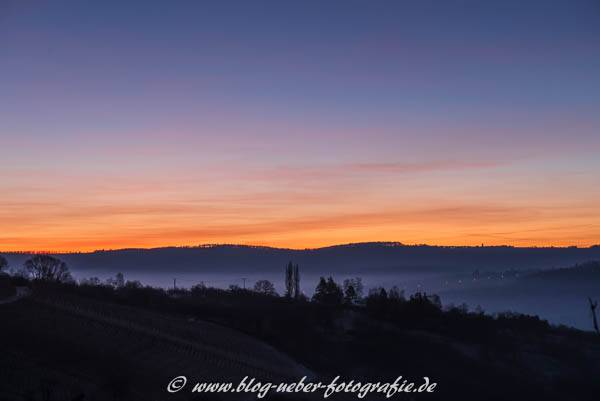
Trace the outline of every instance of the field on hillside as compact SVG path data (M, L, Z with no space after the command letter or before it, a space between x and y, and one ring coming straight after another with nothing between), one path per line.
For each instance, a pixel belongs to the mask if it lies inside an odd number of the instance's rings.
M20 281L32 289L32 294L10 304L0 305L0 317L3 323L0 333L0 400L149 400L159 396L166 400L246 399L235 395L203 397L186 393L166 394L166 385L175 376L184 375L195 381L237 382L246 375L275 383L296 381L305 376L326 382L337 376L364 382L393 381L398 375L416 381L425 376L438 383L438 390L431 394L416 394L418 399L447 399L450 395L464 394L464 399L508 400L521 399L562 400L577 395L576 399L594 399L600 388L600 339L592 333L552 326L536 317L513 314L503 314L493 317L457 309L444 311L424 296L404 300L371 295L362 306L325 304L265 295L238 289L228 291L209 288L171 291L136 286L114 287ZM278 397L273 394L266 399L309 399L305 397ZM342 394L331 397L340 400L357 398ZM385 399L372 394L369 399Z
M100 302L66 294L57 297L44 294L2 306L0 313L4 323L0 338L1 347L4 356L0 368L0 393L9 399L72 400L82 395L91 400L121 399L126 400L143 399L164 393L169 380L184 373L208 381L227 379L238 381L247 375L263 380L280 382L312 373L264 342L240 332L210 322L174 317L139 308ZM172 399L187 399L181 395Z

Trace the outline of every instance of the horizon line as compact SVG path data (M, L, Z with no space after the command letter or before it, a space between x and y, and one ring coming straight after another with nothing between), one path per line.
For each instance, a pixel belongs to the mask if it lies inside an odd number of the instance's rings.
M586 246L572 245L557 246L553 245L542 245L522 246L506 244L486 245L483 243L480 245L440 245L424 243L419 243L409 244L396 241L362 241L364 242L341 243L318 247L293 248L289 247L278 247L266 245L260 245L236 243L208 243L193 245L169 245L153 247L139 247L107 248L75 251L75 250L66 251L46 250L10 250L8 251L0 250L0 254L89 254L99 252L114 252L130 250L153 250L173 248L185 249L186 248L211 248L228 246L233 247L262 248L277 250L300 251L312 251L337 247L380 244L381 245L394 246L415 247L424 246L442 248L504 248L533 249L555 248L566 249L570 248L585 249L589 249L595 247L599 247L600 243Z

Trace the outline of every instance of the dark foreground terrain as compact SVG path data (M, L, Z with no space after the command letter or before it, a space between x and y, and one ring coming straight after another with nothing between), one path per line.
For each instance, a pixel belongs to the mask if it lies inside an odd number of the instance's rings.
M326 299L321 302L296 300L237 289L228 291L209 288L171 291L128 285L118 288L102 285L49 284L2 276L3 298L14 296L17 288L29 287L32 293L0 306L0 400L191 400L256 399L253 395L167 393L167 383L176 376L185 375L191 382L216 381L237 383L244 375L275 383L297 381L303 376L326 382L339 375L344 379L365 382L393 382L398 375L420 384L424 375L438 383L434 393L395 394L395 399L560 400L596 400L600 391L600 337L591 332L551 326L537 318L515 314L501 314L493 317L456 308L443 311L435 298L418 294L406 300L382 293L369 295L363 305L343 305ZM309 397L298 395L285 397L271 392L265 399L323 399L321 392ZM355 395L334 394L329 399L357 399ZM370 394L365 400L386 399L382 394Z

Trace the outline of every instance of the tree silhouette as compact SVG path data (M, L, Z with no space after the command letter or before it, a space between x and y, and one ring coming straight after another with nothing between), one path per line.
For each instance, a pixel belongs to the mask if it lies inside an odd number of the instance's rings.
M342 304L344 297L343 292L339 285L335 283L331 275L326 281L324 277L320 277L320 279L315 291L315 293L312 298L313 302L332 305L338 305Z
M300 296L300 281L299 268L298 264L296 264L294 270L294 275L293 279L294 283L294 297L297 301L298 300Z
M260 280L255 283L254 287L254 291L260 293L267 295L271 295L272 296L277 295L273 283L268 280Z
M346 288L345 293L345 303L349 305L351 305L355 303L356 301L356 291L355 291L353 286L351 285L350 285Z
M192 294L200 294L205 291L206 291L207 288L204 282L202 281L200 281L200 282L191 287L191 290Z
M286 297L291 298L293 294L294 289L293 282L293 268L291 260L286 267L285 278L285 295Z
M125 283L124 288L131 289L138 289L143 288L143 287L142 283L138 280L129 280Z
M36 255L29 259L24 263L24 267L28 274L34 279L47 281L66 282L72 281L72 277L66 264L66 263L59 259L48 255Z
M327 295L327 284L325 278L321 276L312 298L313 302L321 303L325 303Z
M113 287L117 288L121 288L125 286L125 281L123 273L119 272L118 272L115 277L116 278L108 278L106 281L107 284Z
M101 285L101 280L97 277L89 277L91 278L84 279L80 281L80 284L83 285L93 286L97 286Z
M383 314L387 310L390 303L387 292L383 287L379 287L375 288L371 288L368 295L365 300L366 306L368 310L376 314Z
M0 273L8 266L8 262L6 258L4 256L0 255Z
M327 303L336 304L341 304L343 300L343 292L339 285L335 283L332 277L330 276L327 281L328 300L329 302Z
M115 283L118 288L123 287L125 284L124 276L123 273L119 272L116 275Z
M360 277L354 277L356 278L346 279L343 282L344 293L346 293L347 292L349 287L352 286L354 291L356 295L355 297L355 301L359 301L363 296L363 290L364 288L362 282L362 278Z
M435 294L427 296L428 301L437 308L440 309L442 309L442 304L439 295Z
M588 298L592 315L593 319L593 323L596 333L600 335L600 331L597 320L596 314L596 310L598 302L597 301L593 301L591 297Z
M404 290L400 290L398 286L395 285L390 288L388 295L389 298L396 301L404 301L405 299L404 294Z

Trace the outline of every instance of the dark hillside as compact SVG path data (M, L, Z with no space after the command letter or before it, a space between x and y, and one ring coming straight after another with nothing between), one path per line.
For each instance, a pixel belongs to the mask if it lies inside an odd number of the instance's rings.
M0 302L5 299L9 298L15 295L16 294L16 290L14 285L12 281L8 276L1 273L0 274Z
M166 385L172 378L185 372L208 381L218 381L225 377L238 381L247 375L270 381L285 381L311 373L263 342L237 331L211 323L199 321L190 322L177 316L169 316L138 308L101 302L72 295L38 291L34 296L0 307L0 313L5 324L0 334L0 347L6 356L0 368L0 394L5 394L0 399L18 399L71 400L82 394L90 400L130 400L145 399L164 392Z
M297 380L305 375L327 382L336 376L362 381L391 381L401 375L416 382L426 375L438 384L437 392L419 395L418 399L444 399L460 393L463 399L507 400L524 399L562 400L567 399L594 399L600 387L596 378L600 373L600 339L594 334L566 328L556 328L537 318L514 314L505 314L494 317L453 309L444 312L426 297L418 296L405 301L369 296L365 306L330 306L304 301L297 302L242 290L227 291L209 288L168 292L150 288L34 284L32 295L13 303L0 306L0 315L5 323L0 334L0 346L4 356L0 368L0 400L71 400L83 394L84 400L135 400L163 394L166 385L173 377L183 374L195 380L237 381L247 374L276 382ZM179 394L169 399L188 399ZM383 399L376 395L367 399Z

